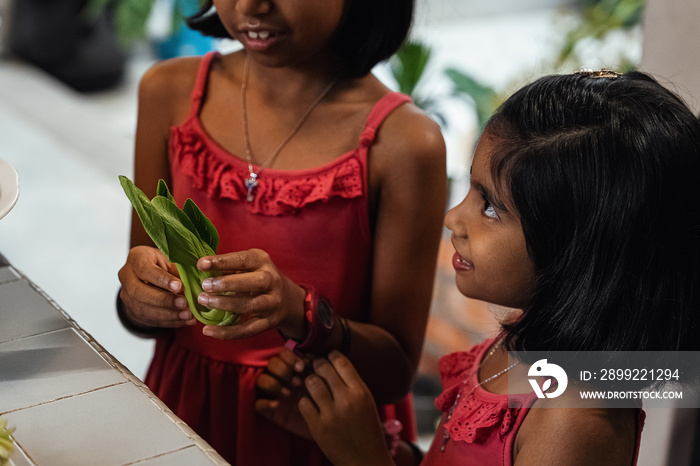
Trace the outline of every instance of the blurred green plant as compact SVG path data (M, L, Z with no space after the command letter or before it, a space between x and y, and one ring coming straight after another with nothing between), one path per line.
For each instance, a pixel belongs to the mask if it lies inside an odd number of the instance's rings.
M434 118L442 127L447 127L449 123L441 109L443 99L447 98L447 95L426 95L421 91L426 87L418 85L425 80L426 69L432 55L432 51L428 44L412 39L405 42L402 46L390 60L389 65L399 91L410 96L416 105ZM493 88L482 83L465 73L454 68L449 68L442 71L452 84L452 91L450 95L465 98L474 105L480 127L481 129L497 107L499 102L498 94Z
M565 41L556 60L556 68L562 67L566 62L575 57L577 47L584 39L602 39L612 31L622 29L630 29L636 26L641 22L644 8L645 0L582 0L581 22L566 33ZM624 71L635 68L635 64L623 56L619 71Z
M483 129L488 120L498 107L502 100L501 96L493 88L478 81L472 77L455 68L449 68L445 70L446 76L451 80L454 85L453 93L458 96L467 96L474 104L480 129Z
M399 91L411 97L416 105L434 117L439 124L444 126L448 123L439 108L438 97L423 95L418 92L418 85L424 78L425 71L432 54L431 48L427 45L421 42L414 40L407 40L391 58L389 62L390 69L398 87Z
M146 39L148 21L154 6L159 0L89 0L83 13L86 21L93 21L104 13L105 9L112 9L114 17L114 22L118 39L121 45L128 48L137 42ZM185 3L180 0L171 0L169 3L171 7L171 32L176 33L183 23ZM200 6L204 3L203 0L197 0Z

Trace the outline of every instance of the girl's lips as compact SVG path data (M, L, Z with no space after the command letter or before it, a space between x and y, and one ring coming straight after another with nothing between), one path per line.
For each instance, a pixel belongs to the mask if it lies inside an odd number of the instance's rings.
M272 47L281 40L284 34L281 32L258 28L254 29L250 29L242 30L240 34L239 41L248 49L258 52L264 52Z
M469 271L474 268L473 264L465 259L456 252L454 253L452 260L452 264L454 268L457 272L464 271Z

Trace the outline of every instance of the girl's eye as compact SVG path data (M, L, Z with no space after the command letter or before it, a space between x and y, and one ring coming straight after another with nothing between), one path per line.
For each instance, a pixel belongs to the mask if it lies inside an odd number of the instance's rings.
M483 211L484 213L487 217L496 219L499 218L497 213L495 209L490 203L489 201L485 200L484 201L484 206Z

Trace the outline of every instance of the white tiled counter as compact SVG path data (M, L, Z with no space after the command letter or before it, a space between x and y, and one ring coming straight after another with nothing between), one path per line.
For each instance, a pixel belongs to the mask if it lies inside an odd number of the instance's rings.
M0 255L0 416L8 421L8 425L15 428L14 437L18 447L12 459L16 466L121 466L125 465L162 466L184 465L191 466L228 464L204 441L154 396L147 387L105 350L38 287L11 266Z

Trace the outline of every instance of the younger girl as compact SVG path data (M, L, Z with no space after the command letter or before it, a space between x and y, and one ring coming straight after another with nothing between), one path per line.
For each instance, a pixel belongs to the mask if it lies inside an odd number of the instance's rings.
M566 397L549 409L529 409L541 403L533 394L521 396L521 407L508 406L508 376L528 369L507 363L507 350L546 351L697 351L700 326L700 228L700 123L679 99L645 74L632 72L621 75L605 70L542 78L512 95L489 121L472 161L471 188L465 200L447 214L445 223L452 231L457 288L466 296L518 309L502 322L503 334L468 351L445 356L440 363L444 391L435 403L444 413L423 465L634 465L645 414L637 407L568 409ZM370 395L348 360L336 352L314 362L315 374L306 379L308 394L298 405L319 445L335 464L392 464L392 456L382 435ZM292 376L296 356L285 351L280 357L287 370L271 362L281 380Z
M445 147L438 127L403 95L391 92L369 72L375 64L393 54L405 38L412 19L413 1L397 0L213 0L191 23L206 32L235 38L244 46L241 52L182 58L159 63L146 73L141 82L135 161L135 182L149 197L154 195L158 179L166 179L178 204L191 197L219 230L219 256L201 258L199 268L216 273L216 278L203 281L202 305L245 314L240 325L229 327L203 326L194 321L181 292L183 287L174 268L152 244L138 221L132 225L132 249L119 275L122 286L120 312L124 324L138 333L157 336L155 355L146 378L147 386L233 465L319 465L324 457L313 442L294 436L255 411L255 379L285 342L307 352L325 354L332 349L343 349L373 391L383 416L401 419L405 440L415 435L410 400L406 398L418 363L429 308L446 194Z

